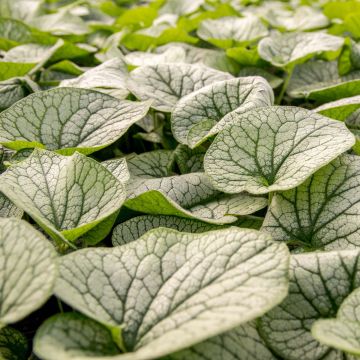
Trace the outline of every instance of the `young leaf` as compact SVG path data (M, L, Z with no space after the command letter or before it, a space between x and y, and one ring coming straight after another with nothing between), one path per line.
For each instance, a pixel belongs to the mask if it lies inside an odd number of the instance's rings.
M57 274L57 256L55 250L47 239L39 232L26 222L18 219L12 218L4 219L0 218L0 283L2 284L0 294L0 329L8 324L14 323L22 319L38 308L40 308L51 295L54 284Z
M72 88L56 88L51 90L31 94L0 114L0 142L7 147L17 150L32 147L44 147L50 150L56 150L60 153L71 154L77 151L88 154L105 147L119 139L128 129L132 125L145 116L150 106L150 102L134 102L123 100L118 100L114 97L91 90Z
M275 194L264 222L262 230L270 233L275 240L282 241L287 241L315 249L336 249L353 248L360 245L360 227L357 221L360 211L360 160L358 156L348 155L343 155L318 171L297 188L287 191Z
M171 112L177 101L184 96L214 82L233 78L230 74L214 70L202 65L180 64L162 64L150 66L143 66L138 68L131 72L128 87L135 96L142 100L153 99L152 107L160 111Z
M297 32L295 33L287 33L285 34L275 33L270 36L263 39L259 42L258 50L261 57L275 66L289 69L296 64L302 63L316 54L323 52L330 52L334 53L341 50L345 40L343 38L331 35L321 32Z
M78 313L62 313L49 318L41 325L36 334L34 340L34 353L42 359L51 360L79 358L79 357L90 358L100 356L110 356L118 354L120 352L113 340L110 330L99 323Z
M276 106L252 110L238 117L237 122L219 133L207 152L204 163L205 171L216 188L227 193L239 193L246 191L255 194L263 194L274 191L285 190L296 187L317 170L350 148L355 142L354 136L349 132L344 124L304 109L293 107L274 107Z
M28 352L28 345L27 340L23 334L17 330L13 328L9 327L4 328L0 329L0 358L6 360L26 360Z
M360 331L360 316L359 312L360 298L360 289L356 289L347 297L341 305L338 311L335 319L321 319L316 321L313 325L311 331L313 336L322 344L338 349L356 356L360 356L360 343L358 335Z
M218 47L225 49L241 45L246 45L253 41L268 35L268 30L258 17L252 16L241 18L233 16L229 16L213 20L212 19L204 20L197 31L197 35L202 39Z
M120 340L123 350L132 352L123 358L140 359L156 358L187 347L240 325L261 315L283 300L287 292L288 252L285 245L272 242L270 237L254 230L227 229L201 234L187 234L168 229L160 228L149 232L139 239L126 245L113 248L84 249L65 256L61 258L60 276L57 282L55 292L62 300L89 317L121 331ZM74 278L73 273L82 275Z
M320 318L334 317L341 303L352 291L360 285L359 250L345 250L343 251L321 252L314 252L305 254L293 255L290 264L290 285L288 297L278 306L261 318L260 327L260 332L267 344L279 357L291 360L298 360L343 359L342 354L338 351L321 344L311 336L311 325Z
M359 86L360 82L360 71L354 71L344 76L339 76L336 62L312 61L296 67L290 80L287 92L292 98L306 98L315 100L319 102L325 102L353 96L360 94Z
M266 80L261 77L245 77L222 81L219 81L195 91L179 100L174 109L171 118L172 131L175 138L181 143L193 148L199 145L209 137L215 135L225 127L235 117L239 114L244 113L253 108L273 105L274 97L273 92Z
M125 199L125 192L123 184L104 167L96 161L78 153L68 157L44 150L35 149L30 157L23 161L10 167L1 177L0 190L20 208L27 212L50 236L61 241L65 239L74 240L88 231L117 211Z

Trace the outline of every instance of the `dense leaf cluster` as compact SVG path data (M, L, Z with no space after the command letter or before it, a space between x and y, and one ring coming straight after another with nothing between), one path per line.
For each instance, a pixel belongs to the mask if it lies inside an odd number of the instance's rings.
M0 359L83 360L88 359L141 360L156 359L179 360L353 360L360 355L360 1L162 0L0 0Z

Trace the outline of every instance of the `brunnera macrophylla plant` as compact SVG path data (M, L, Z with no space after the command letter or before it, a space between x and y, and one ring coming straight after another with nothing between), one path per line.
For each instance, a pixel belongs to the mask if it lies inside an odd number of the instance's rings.
M155 359L178 360L314 360L357 359L360 355L360 261L360 1L260 2L208 0L115 0L103 1L1 0L0 5L0 358L8 360L144 360Z

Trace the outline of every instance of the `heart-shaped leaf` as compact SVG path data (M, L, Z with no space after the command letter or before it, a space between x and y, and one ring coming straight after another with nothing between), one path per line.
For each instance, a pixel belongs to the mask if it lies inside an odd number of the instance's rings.
M141 66L131 72L128 87L135 96L142 100L153 99L152 107L160 111L171 112L178 100L184 96L214 82L233 78L230 74L212 69L202 65L180 64L175 63L173 64L162 64L150 66Z
M123 184L119 181L104 167L94 160L76 152L71 156L64 156L44 150L35 149L29 158L10 167L6 172L1 175L0 190L20 208L25 211L53 238L61 241L74 240L88 231L114 213L119 209L125 199L125 192Z
M14 19L6 18L0 18L0 49L5 50L5 51L22 43L31 42L32 38L32 34L30 28L20 21Z
M0 329L8 324L14 323L22 319L38 308L40 308L51 295L54 284L57 274L57 269L56 252L48 240L39 232L26 222L15 218L4 219L0 218L0 283L2 284L0 294Z
M242 45L246 45L263 37L269 34L266 27L258 17L254 16L249 16L242 18L231 16L230 16L212 20L212 19L204 20L200 25L197 34L200 38L218 47L227 49L228 48Z
M336 53L341 49L344 43L344 39L343 38L331 35L321 32L297 32L293 33L284 33L286 34L275 33L261 40L258 47L258 50L261 57L275 66L289 69L296 64L303 63L308 59L319 53L326 52Z
M132 125L145 116L148 111L150 103L133 102L124 100L118 100L111 96L90 90L71 88L57 88L50 90L31 94L0 114L0 142L7 147L17 150L26 148L39 146L65 154L72 154L75 150L87 154L108 146L122 136L128 129Z
M311 336L311 326L316 320L323 318L334 317L343 300L356 288L360 286L359 250L342 250L344 251L320 252L314 252L305 254L293 255L290 264L290 285L288 297L277 307L261 318L260 331L268 346L280 357L289 360L300 360L340 359L344 358L341 352L321 344Z
M156 358L187 347L240 325L261 315L283 300L287 292L288 252L285 245L272 242L269 236L256 231L233 228L200 234L187 234L168 229L161 228L151 231L138 240L123 246L112 248L97 248L80 250L61 258L60 267L60 276L57 282L55 292L63 301L84 314L112 328L121 330L119 342L124 350L132 353L124 355L124 359L141 359ZM82 275L74 278L74 273Z
M270 206L264 222L262 230L270 233L275 240L282 241L288 241L296 245L308 247L314 249L331 249L352 248L360 246L360 225L357 220L360 213L360 160L358 156L348 155L343 155L318 171L297 188L288 191L276 193Z
M322 319L315 322L312 327L312 334L320 343L343 351L354 355L355 357L360 355L360 341L358 335L360 331L360 316L359 312L360 302L360 289L356 289L347 297L341 305L338 311L335 319Z
M180 99L176 105L172 114L171 121L173 135L181 143L193 148L199 145L209 137L214 135L220 131L231 122L234 117L256 107L268 106L273 105L274 97L272 89L265 79L261 77L243 77L217 82L202 88Z
M360 94L359 86L360 82L360 71L354 71L341 77L338 73L337 63L335 62L313 61L296 67L290 80L287 92L292 98L306 98L315 100L319 102L325 102L353 96Z
M237 122L219 133L207 152L204 163L205 171L216 188L227 193L239 193L246 191L255 194L262 194L274 191L285 190L296 187L317 170L350 148L355 142L354 136L349 132L344 124L304 109L293 107L269 107L252 110L238 117Z

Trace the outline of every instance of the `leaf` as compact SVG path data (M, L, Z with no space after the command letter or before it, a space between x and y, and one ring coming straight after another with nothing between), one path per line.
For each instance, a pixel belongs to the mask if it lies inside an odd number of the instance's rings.
M128 76L127 72L126 65L121 59L113 58L87 71L76 78L62 81L59 86L62 87L71 87L95 90L111 95L115 94L114 96L121 99L125 99L129 94L129 92L126 88L126 80Z
M7 80L0 82L0 111L4 110L11 106L11 105L25 97L29 94L36 91L40 90L37 84L31 80L27 78L14 78Z
M237 230L233 228L202 234L189 234L161 228L149 232L138 240L123 246L111 248L84 249L65 256L61 258L60 273L55 292L59 298L84 314L108 326L121 330L121 341L123 349L132 352L121 356L125 359L141 359L156 358L187 347L240 325L261 315L280 302L286 296L287 288L288 252L286 246L272 242L268 236L253 230ZM80 268L82 276L74 278L73 273L80 274ZM99 293L98 289L107 289Z
M36 17L30 22L32 26L36 26L40 30L45 32L49 32L55 35L83 35L88 33L89 29L87 25L80 17L73 15L68 11L59 11L52 14L48 14Z
M289 16L284 16L283 12L277 12L271 11L266 18L272 26L289 31L305 31L323 28L329 26L329 21L327 17L321 12L317 9L313 8L309 6L300 6L295 9L294 13L290 11Z
M171 43L157 48L157 51L172 50L176 47L177 48L181 47L185 52L186 57L185 62L192 64L202 64L206 66L220 71L227 72L233 74L237 74L239 70L238 64L233 60L228 57L224 51L217 49L207 49L201 48L184 43Z
M200 25L197 34L200 38L218 47L226 49L229 48L242 45L246 45L267 35L268 35L268 30L258 17L252 16L241 18L233 16L228 16L219 19L211 20L213 19L204 20Z
M259 67L254 67L248 66L250 67L244 67L239 71L238 76L242 77L251 76L260 76L267 80L267 81L273 89L277 88L283 83L283 79Z
M119 209L125 199L125 193L124 186L104 167L96 161L78 153L75 153L69 157L43 150L35 149L29 158L9 168L1 177L0 190L20 208L24 210L53 238L60 241L73 240L84 234Z
M133 66L143 66L167 63L186 62L186 55L185 51L182 47L178 46L174 46L159 54L146 52L141 52L137 51L131 52L125 56L126 61Z
M360 95L359 87L360 81L360 71L355 71L343 76L338 75L338 71L336 62L313 61L296 67L290 80L287 93L294 98L306 98L315 100L322 103L356 95Z
M32 38L31 30L25 24L20 21L14 19L4 18L0 18L0 49L7 51L7 50L20 44L21 43L31 42Z
M36 63L26 63L8 62L0 61L0 81L11 79L11 78L24 76L30 72L36 65Z
M36 334L34 340L34 351L36 355L43 359L51 360L54 359L69 359L81 357L88 358L99 356L110 356L118 354L119 350L113 341L111 333L107 328L97 322L78 313L64 313L50 317L41 325Z
M156 215L173 215L181 217L195 219L214 224L223 224L235 222L237 220L236 216L241 216L251 214L263 208L267 205L266 199L261 197L255 197L245 193L234 195L226 195L221 193L213 188L205 174L201 173L193 173L189 174L150 179L134 178L129 184L127 188L128 197L124 205L130 209L144 213Z
M180 99L174 108L171 119L172 132L177 141L187 145L191 148L198 146L208 138L215 135L230 123L230 125L233 118L254 108L273 105L274 96L271 88L265 79L258 77L245 77L228 80L220 81L204 87Z
M214 70L201 65L179 64L173 64L162 64L151 66L143 66L138 68L131 72L128 87L135 96L142 100L153 99L152 107L157 110L167 112L171 112L177 101L184 96L214 82L233 78L230 74Z
M206 152L206 148L200 146L194 149L191 149L185 145L179 144L174 152L174 156L176 163L179 168L181 174L191 173L196 172L204 172L203 163L204 157Z
M360 213L360 202L358 186L360 179L359 175L360 161L356 155L343 155L319 170L296 189L275 194L261 230L268 232L275 240L292 242L315 249L340 249L357 247L360 243L360 228L357 223L357 213Z
M215 225L192 219L181 218L176 216L154 215L141 215L126 221L116 226L113 231L112 236L112 240L113 246L124 245L137 239L150 230L160 227L168 228L183 232L196 233L201 233L213 230L221 229L230 226L228 225ZM260 218L243 216L239 218L236 222L231 224L231 226L237 226L245 228L258 230L261 226L262 222Z
M171 170L174 160L172 151L166 150L158 150L154 151L151 151L137 155L133 154L127 156L126 160L130 175L135 178L150 179L154 178L165 177L174 174Z
M304 109L293 107L281 107L276 106L252 110L234 119L234 124L219 133L207 152L204 161L205 172L209 177L214 187L227 193L239 193L246 191L255 194L264 194L270 192L290 189L298 186L317 170L331 161L354 145L354 138L343 123L338 122Z
M355 355L360 355L360 346L358 334L360 330L360 319L358 311L360 300L359 293L359 289L356 289L347 297L341 305L338 311L335 319L321 319L316 321L313 325L311 331L314 338L323 344L343 351Z
M311 327L314 322L321 318L333 317L342 302L354 289L360 285L359 250L344 250L343 251L321 252L293 255L290 264L290 280L289 295L280 305L269 312L260 320L260 333L269 347L280 357L290 360L302 360L339 359L344 358L340 352L319 343L311 336Z
M123 100L118 100L111 96L90 90L73 88L57 88L31 94L0 114L0 142L7 147L17 150L32 147L44 147L50 150L56 150L60 153L71 154L76 151L88 154L103 148L111 144L121 137L128 129L132 125L145 116L149 108L149 103L134 102Z
M0 218L0 283L2 284L0 294L0 329L8 324L14 323L22 319L38 308L40 308L51 295L54 284L57 274L57 257L53 247L43 235L36 230L29 224L24 221L13 218L6 219Z
M38 64L31 70L31 73L34 73L47 63L59 49L63 47L64 41L60 39L55 44L51 45L32 44L32 43L17 46L8 51L3 58L2 61L7 62L24 63L34 63Z
M227 49L226 52L227 56L234 60L238 63L243 66L262 66L267 63L263 60L261 59L258 53L257 47L254 47L244 46L242 47L235 47Z
M345 40L343 38L331 35L321 32L297 32L295 33L291 33L281 34L275 33L270 36L263 39L259 42L258 50L261 57L275 66L285 68L290 68L297 64L305 62L308 59L319 53L326 52L334 53L341 50Z
M242 326L236 328L230 331L209 339L190 348L177 353L172 354L167 358L170 360L199 360L215 358L217 359L236 360L273 360L277 359L269 350L257 331L255 321L251 321Z
M324 10L323 11L326 16L332 19L333 18L344 19L348 14L352 12L356 12L360 11L360 5L358 1L348 1L344 2L340 1L333 1L335 2L330 2L325 4L324 6Z
M117 159L112 159L102 162L101 165L111 172L124 186L127 184L130 179L130 174L129 172L127 163L125 158L121 158Z
M1 359L8 360L27 360L28 346L27 340L24 335L15 329L10 327L6 327L1 329L0 330L0 355Z
M162 14L166 14L187 15L192 13L198 10L200 6L204 4L206 0L173 0L167 2L161 7L159 12Z
M354 97L345 98L331 102L329 102L314 109L318 113L331 118L343 121L351 115L355 111L360 108L360 96L352 96Z

